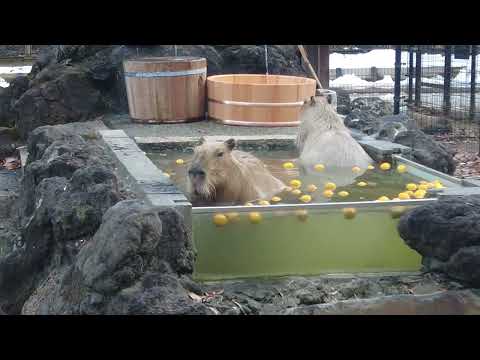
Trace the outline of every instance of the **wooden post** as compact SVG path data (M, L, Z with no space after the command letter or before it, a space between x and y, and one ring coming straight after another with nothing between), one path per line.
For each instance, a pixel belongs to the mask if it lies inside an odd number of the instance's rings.
M398 115L400 111L400 94L401 90L400 86L401 76L401 47L402 46L398 45L395 50L395 69L394 90L394 115Z
M414 64L413 57L414 53L413 51L413 47L409 46L409 71L408 90L408 102L410 105L413 101L413 87L414 69Z
M421 78L422 74L421 61L422 57L421 53L421 49L418 45L416 52L416 56L415 75L415 107L419 107L421 103Z
M452 46L445 46L445 59L444 72L443 105L443 109L445 114L449 114L451 110L451 90L451 64Z
M329 70L330 72L329 65L329 45L318 45L318 71L317 71L319 79L322 85L325 89L329 89Z

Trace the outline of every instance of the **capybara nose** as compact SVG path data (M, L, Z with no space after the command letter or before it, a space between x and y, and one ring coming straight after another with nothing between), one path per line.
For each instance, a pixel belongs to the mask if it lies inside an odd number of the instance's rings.
M198 176L199 177L205 177L205 173L201 168L197 167L191 167L188 172L190 176L194 177Z

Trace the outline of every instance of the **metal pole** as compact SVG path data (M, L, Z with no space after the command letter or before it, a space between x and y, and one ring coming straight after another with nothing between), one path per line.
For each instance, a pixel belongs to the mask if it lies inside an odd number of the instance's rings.
M400 111L400 93L401 87L400 89L401 67L401 47L399 44L397 47L396 45L395 56L395 69L394 90L394 115L398 115Z
M445 55L444 78L444 86L443 103L444 113L449 114L451 110L451 64L452 46L445 46Z
M470 99L470 119L473 120L475 116L476 108L476 65L477 47L476 45L472 45L471 56L471 66Z
M416 54L415 76L415 107L419 107L421 103L421 77L422 73L421 62L422 56L420 47L417 47Z
M413 55L414 55L413 47L409 46L409 72L408 91L408 102L410 105L413 101L413 87L414 69Z

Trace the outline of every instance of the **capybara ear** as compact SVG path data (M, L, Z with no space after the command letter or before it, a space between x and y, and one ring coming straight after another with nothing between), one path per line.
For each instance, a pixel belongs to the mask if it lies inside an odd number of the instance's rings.
M315 98L313 95L310 99L310 105L313 106L316 104Z
M233 150L235 146L235 144L236 144L234 139L232 138L229 139L225 141L225 146L228 148L226 149Z
M199 145L201 145L205 143L206 139L202 136L199 140Z

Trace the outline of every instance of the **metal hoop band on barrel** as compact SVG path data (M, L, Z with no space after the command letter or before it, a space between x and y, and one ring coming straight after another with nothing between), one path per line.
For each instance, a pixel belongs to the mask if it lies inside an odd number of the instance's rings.
M187 76L194 75L198 75L202 74L206 76L207 72L207 68L199 68L201 69L186 70L182 71L160 72L125 72L125 77L146 78L153 78L168 77Z
M213 99L209 99L210 102L220 103L221 104L238 106L251 107L292 107L303 106L305 102L305 101L296 102L280 103L265 103L243 102L224 100L222 101Z

